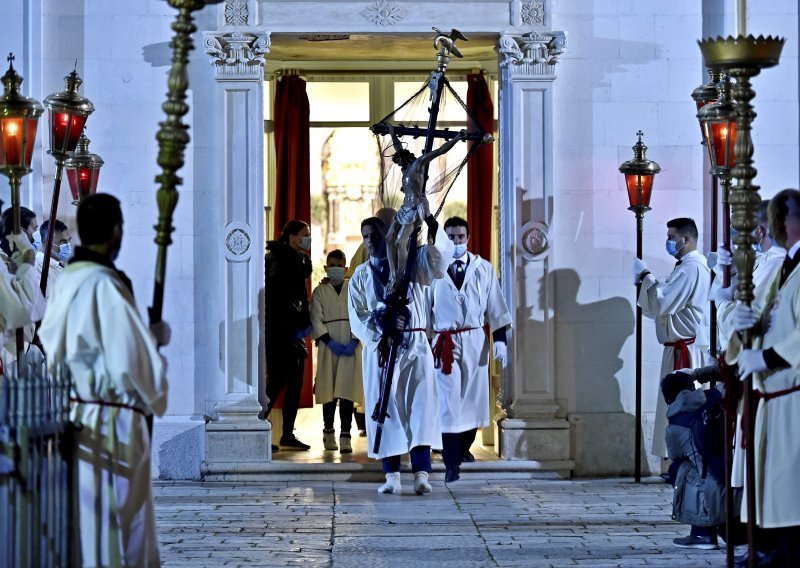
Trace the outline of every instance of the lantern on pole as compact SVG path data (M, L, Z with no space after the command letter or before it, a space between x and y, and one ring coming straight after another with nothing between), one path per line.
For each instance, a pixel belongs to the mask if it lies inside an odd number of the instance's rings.
M730 96L731 86L730 78L724 75L719 82L718 87L719 95L716 101L703 107L697 114L703 135L703 143L707 146L711 167L711 173L719 180L722 187L723 219L723 246L730 251L730 212L729 203L731 180L731 171L736 162L734 148L736 136L736 125L734 113L734 106ZM723 287L728 287L730 283L730 267L726 267L723 271Z
M83 131L87 118L94 110L93 104L78 93L82 80L75 69L64 78L66 90L52 94L45 98L44 103L49 115L50 133L50 150L47 152L55 158L56 168L49 221L49 226L54 228L57 217L58 204L64 164L70 154L74 151ZM50 263L45 260L42 270L40 285L43 294L46 293ZM48 233L47 242L43 243L45 255L49 256L52 246L54 231L50 229Z
M77 204L86 197L96 193L100 170L104 163L100 156L89 151L90 140L83 133L78 142L77 148L70 158L66 160L64 165L73 200L73 204Z
M22 177L31 171L30 167L35 141L38 120L44 109L36 100L20 95L19 88L24 79L13 68L14 54L8 54L9 68L2 78L4 92L0 100L0 172L8 177L11 190L12 224L12 232L18 235L21 231L20 206L20 185ZM17 365L21 365L24 338L22 329L17 329L16 334L16 347Z
M629 201L629 210L634 212L637 223L637 258L642 259L643 254L642 250L643 226L644 213L650 210L650 202L655 175L659 173L661 169L657 163L646 158L646 152L647 148L642 141L643 131L637 131L638 142L633 146L634 158L625 162L619 167L619 171L624 175ZM641 410L642 388L642 310L638 303L638 299L641 288L641 283L636 283L636 362L635 455L634 469L636 482L641 482Z

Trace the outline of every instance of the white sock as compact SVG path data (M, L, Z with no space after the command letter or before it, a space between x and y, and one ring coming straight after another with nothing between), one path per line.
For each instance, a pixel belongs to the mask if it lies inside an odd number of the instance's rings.
M382 494L400 493L401 489L400 472L392 472L390 473L386 473L386 482L379 487L378 492Z
M418 494L423 494L432 492L432 488L428 481L428 473L424 471L419 471L414 474L414 491Z

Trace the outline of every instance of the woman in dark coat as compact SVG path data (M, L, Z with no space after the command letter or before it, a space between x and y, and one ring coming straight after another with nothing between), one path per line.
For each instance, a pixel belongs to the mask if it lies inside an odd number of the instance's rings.
M279 239L268 243L268 252L265 258L265 341L267 372L266 394L269 399L267 413L268 415L280 393L286 388L282 405L283 429L280 445L288 449L307 450L311 447L303 443L294 436L294 425L299 405L307 353L304 339L310 328L309 305L307 280L311 275L312 265L308 255L311 245L310 229L307 223L294 219L286 224Z

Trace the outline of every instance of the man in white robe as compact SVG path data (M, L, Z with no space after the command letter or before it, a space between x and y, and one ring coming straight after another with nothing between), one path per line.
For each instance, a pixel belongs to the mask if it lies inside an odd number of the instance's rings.
M433 281L427 293L432 311L432 325L434 333L433 347L439 396L440 417L443 440L443 459L446 466L445 482L453 482L459 479L461 460L471 461L469 449L476 438L477 429L490 425L489 376L489 344L484 328L487 323L494 338L493 356L505 366L507 357L506 332L512 321L494 269L490 263L479 256L467 251L469 239L469 227L467 221L459 217L451 217L444 224L445 232L454 244L454 251L447 277Z
M771 200L768 210L770 232L777 244L788 250L780 271L771 280L760 314L750 306L738 304L734 312L736 332L752 329L753 348L743 350L739 332L731 337L727 354L728 363L737 363L741 379L752 376L754 392L758 399L754 438L756 495L755 500L755 519L758 526L769 530L772 541L780 544L774 566L796 566L800 560L800 484L798 478L800 461L800 190L788 189L780 192ZM746 519L751 513L747 508L746 489L742 502L742 518Z
M710 273L704 256L697 251L698 232L695 222L689 218L679 218L668 221L666 247L668 253L678 260L671 274L663 281L656 279L642 260L634 258L633 265L634 282L641 282L641 290L637 300L643 314L655 321L657 339L664 347L659 381L668 374L676 370L703 366L703 353L709 345L707 313ZM667 422L666 405L662 396L658 396L651 455L667 458L665 438Z
M72 420L75 426L76 498L76 525L79 535L71 565L92 566L160 566L151 488L149 415L163 416L167 402L166 364L158 352L158 345L168 343L169 327L163 322L152 330L160 336L158 341L138 312L128 280L113 264L122 242L122 215L117 199L107 194L98 194L83 199L76 214L81 245L61 275L52 295L39 334L51 368L66 364L72 376Z
M30 328L33 323L41 319L45 310L45 300L40 290L34 267L35 252L27 235L24 233L7 235L9 242L14 248L14 252L10 258L4 256L0 261L0 339L3 343L0 347L0 375L4 370L4 366L12 365L16 358L16 337L15 330L19 328Z
M379 453L372 452L377 423L367 418L369 457L382 459L386 482L379 489L379 493L399 493L401 489L400 478L400 456L410 452L415 492L421 494L432 491L428 479L431 447L441 448L441 437L436 380L434 375L433 358L427 335L430 318L425 295L427 286L435 279L444 277L453 252L453 245L432 217L427 215L428 243L418 251L416 273L408 292L410 320L397 322L398 329L403 328L404 346L400 350L395 365L387 416L383 429ZM389 266L386 257L386 226L375 217L363 220L361 229L364 242L371 259L357 269L349 283L349 316L352 333L363 343L362 360L365 406L368 415L373 412L380 395L382 370L380 366L378 349L381 333L373 316L374 311L384 306L383 299L389 279Z

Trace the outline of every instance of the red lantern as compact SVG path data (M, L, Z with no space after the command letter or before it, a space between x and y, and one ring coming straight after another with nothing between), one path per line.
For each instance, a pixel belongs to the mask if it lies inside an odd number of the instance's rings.
M735 155L734 148L736 137L736 125L734 113L734 106L730 98L730 80L727 76L718 83L719 97L717 101L702 108L697 115L703 133L704 141L708 149L713 174L718 175L730 172L735 165Z
M88 117L94 110L93 104L87 99L78 95L78 89L83 82L75 70L64 78L66 87L64 91L50 95L45 99L44 103L49 112L50 134L50 148L49 153L58 159L66 159L75 149Z
M90 152L88 148L90 141L85 135L81 135L77 145L77 149L74 153L65 163L67 177L73 199L73 203L76 204L89 195L96 194L100 168L105 164L101 157Z
M16 72L13 67L13 56L9 56L9 70L3 75L2 80L5 90L0 100L0 170L7 175L21 176L31 171L30 167L35 141L38 120L44 110L37 101L20 95L19 88L23 80Z
M637 143L633 147L635 159L626 161L619 167L619 171L624 174L629 198L629 210L641 213L650 209L649 205L651 197L654 178L661 168L657 163L646 158L647 147L642 143L643 132L639 130Z

